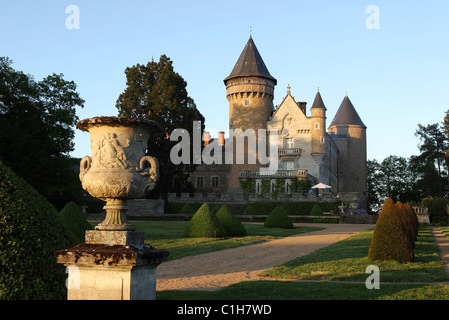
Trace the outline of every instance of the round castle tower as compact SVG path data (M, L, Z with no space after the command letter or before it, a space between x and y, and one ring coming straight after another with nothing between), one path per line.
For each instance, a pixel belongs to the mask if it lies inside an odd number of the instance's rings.
M318 164L324 156L326 152L326 145L325 141L326 137L326 108L320 94L319 89L318 90L314 102L311 108L312 128L311 127L312 139L312 155Z
M258 129L266 129L268 121L274 109L273 105L274 91L277 80L271 76L260 55L251 36L248 41L230 75L223 80L226 87L226 94L230 107L229 126L230 130L235 130L240 129L244 132L249 129L252 129L256 135L256 144L258 140L257 135ZM244 164L236 164L235 150L236 144L234 140L233 160L229 177L229 191L234 192L241 190L240 185L239 176L241 171L258 171L261 166L256 155L256 163L252 164L248 163L248 153L257 155L257 150L249 149L253 147L245 143L243 159L244 159Z
M367 158L366 127L359 116L347 94L346 94L336 114L329 127L329 132L339 149L340 159L338 169L339 183L339 191L348 192L360 192L360 201L363 208L367 209Z

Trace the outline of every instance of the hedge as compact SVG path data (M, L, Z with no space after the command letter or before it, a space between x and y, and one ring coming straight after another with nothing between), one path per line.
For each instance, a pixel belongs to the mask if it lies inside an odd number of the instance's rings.
M447 209L446 209L449 204L449 199L434 197L427 197L423 199L422 204L423 206L428 208L429 212L429 218L431 223L449 222L448 221L448 216Z
M269 215L277 206L282 205L287 211L289 215L310 215L311 212L314 205L318 205L322 212L328 212L333 211L334 213L338 213L338 206L342 203L337 201L329 203L305 202L251 202L246 204L230 203L227 204L228 208L236 215L248 214L255 215ZM174 214L179 214L186 203L176 202L166 202L165 207L165 213ZM195 213L204 203L189 202L189 204ZM211 208L218 204L213 203L209 203Z
M92 225L88 222L85 216L82 212L82 208L74 202L68 202L60 212L59 215L65 227L72 236L75 241L75 244L84 243L85 239L85 231L93 229Z
M0 161L0 299L25 300L37 299L46 300L65 299L67 294L65 283L67 276L64 265L56 264L55 251L69 248L75 243L64 226L55 207L51 204L31 186L13 172Z

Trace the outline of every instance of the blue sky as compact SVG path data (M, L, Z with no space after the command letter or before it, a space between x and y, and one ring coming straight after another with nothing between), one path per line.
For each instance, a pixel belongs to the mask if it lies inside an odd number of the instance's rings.
M165 54L171 58L175 69L188 83L187 90L206 119L206 128L213 133L228 128L229 108L223 80L231 71L249 37L251 26L253 38L270 72L279 81L275 91L274 105L279 104L286 94L288 83L296 101L306 101L310 109L318 87L328 110L327 121L329 125L346 92L367 127L368 159L382 160L389 155L408 157L418 153L418 139L413 135L419 122L424 125L441 122L449 106L449 1L352 0L254 1L177 1L106 1L58 0L46 1L2 0L0 4L0 56L7 56L14 61L13 68L32 74L37 81L52 73L63 73L65 79L75 81L82 98L86 100L84 108L76 110L80 119L103 115L117 115L116 100L126 87L125 69L138 63L144 64ZM71 155L78 157L91 154L89 134L76 130L75 150ZM66 9L70 4L79 7L79 29L66 29ZM365 11L370 4L378 7L379 29L367 29L366 22L372 15Z

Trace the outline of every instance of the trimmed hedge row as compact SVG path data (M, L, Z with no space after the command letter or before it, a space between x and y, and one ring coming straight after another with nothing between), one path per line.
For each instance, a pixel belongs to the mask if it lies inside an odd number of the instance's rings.
M268 215L278 206L283 206L287 211L289 215L314 215L310 213L315 205L323 212L328 212L333 211L334 213L338 213L338 207L341 203L337 201L330 203L304 202L288 202L284 203L276 202L254 202L247 204L227 204L230 210L235 214L239 215L243 214L254 215ZM191 210L192 214L197 211L204 203L188 203L166 202L165 207L165 213L176 214L183 212L183 208L187 203ZM213 208L215 204L208 204Z

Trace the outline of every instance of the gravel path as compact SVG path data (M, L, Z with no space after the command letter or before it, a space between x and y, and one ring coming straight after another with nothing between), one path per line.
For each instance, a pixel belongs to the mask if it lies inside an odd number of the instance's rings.
M188 289L209 290L216 290L240 281L263 279L257 275L265 270L293 259L300 256L306 255L320 248L325 247L375 226L371 224L313 224L301 223L294 226L324 227L325 229L277 239L265 241L261 243L177 259L162 263L157 269L157 290L184 290Z

